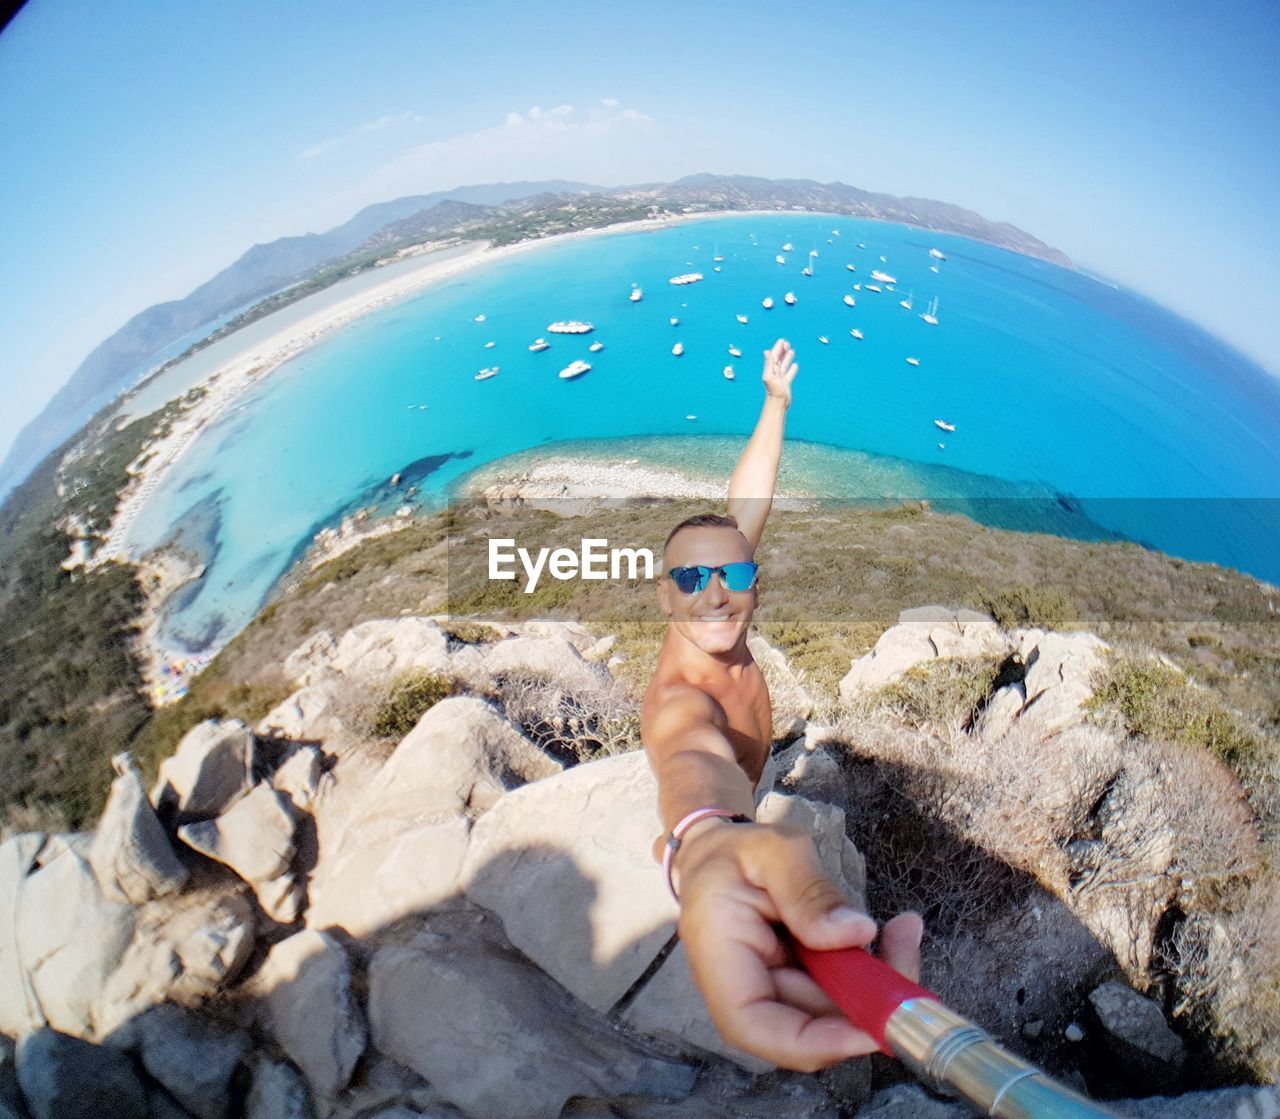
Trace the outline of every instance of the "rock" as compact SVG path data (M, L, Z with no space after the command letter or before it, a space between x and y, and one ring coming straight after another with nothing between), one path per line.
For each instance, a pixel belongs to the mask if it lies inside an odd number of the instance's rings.
M1131 1116L1137 1119L1206 1119L1212 1117L1226 1119L1277 1119L1280 1115L1280 1093L1274 1085L1263 1087L1238 1087L1191 1093L1175 1098L1156 1096L1143 1099L1108 1101L1108 1106L1121 1116Z
M292 750L272 776L271 783L273 787L290 798L295 808L299 810L305 810L317 794L322 770L320 750L313 746L301 746Z
M597 663L607 661L617 642L617 635L611 634L599 639L581 653L585 660Z
M196 726L184 736L174 755L161 763L157 783L151 794L152 802L160 813L175 811L183 819L203 819L218 815L236 798L252 786L253 738L247 727L238 720L222 721L210 720Z
M0 920L0 1034L16 1036L44 1025L45 1019L19 954L16 919ZM43 833L30 832L17 835L0 845L0 913L15 918L21 907L23 891L45 840Z
M365 1023L351 990L351 968L345 952L334 938L323 932L303 931L275 944L269 953L260 976L265 995L267 1025L272 1035L306 1078L319 1115L327 1115L340 1091L345 1088L368 1040ZM427 1003L416 1008L420 1015Z
M370 964L369 1014L375 1048L426 1078L441 1095L474 1119L506 1119L517 1110L523 1119L555 1119L571 1097L655 1096L674 1099L689 1094L696 1076L694 1068L657 1057L575 1003L550 978L517 955L480 944L455 941L423 948L390 946L379 949ZM447 1013L423 1013L423 1007L449 1008Z
M138 913L133 938L119 965L107 981L92 1011L95 1036L123 1045L134 1044L132 1024L147 1008L167 1000L192 1006L224 988L236 978L253 949L254 933L251 907L244 898L234 894L213 900L196 901L177 908L156 903Z
M259 721L255 731L264 738L283 739L298 742L324 742L330 749L354 740L356 736L344 717L340 694L342 686L326 682L305 686L287 698Z
M981 715L978 731L981 736L990 741L998 740L1008 733L1025 705L1026 699L1025 687L1020 681L1003 686L996 690Z
M296 921L303 908L306 894L305 887L294 879L291 874L285 874L255 885L255 893L259 903L267 917L279 924L288 925Z
M1072 1022L1064 1029L1064 1037L1068 1042L1077 1043L1083 1040L1085 1036L1084 1030L1076 1023Z
M1019 722L1030 724L1044 732L1058 731L1083 721L1083 704L1093 695L1092 680L1095 672L1102 664L1107 645L1094 635L1086 633L1062 634L1032 630L1020 632L1022 657L1027 669L1024 685L1027 701Z
M89 853L89 861L104 896L114 902L140 904L152 898L175 892L185 884L188 874L177 858L154 810L145 793L137 767L126 752L113 756L112 765L116 773L103 814L97 826Z
M285 676L290 680L303 686L314 681L315 676L329 663L339 644L329 630L320 630L314 634L285 658L282 666Z
M493 678L519 676L550 680L569 694L589 693L607 682L607 674L600 666L584 661L578 650L567 640L561 637L514 637L485 647L482 663L485 673Z
M597 643L597 637L581 623L570 620L546 619L530 619L511 625L511 631L518 636L536 638L550 638L566 642L574 647L577 651L585 656L587 650Z
M883 1089L874 1096L867 1108L858 1112L858 1119L970 1119L975 1114L972 1108L963 1103L950 1100L945 1101L931 1095L922 1087L913 1083L899 1083Z
M249 1036L243 1031L225 1029L172 1005L161 1005L142 1016L139 1028L141 1059L146 1071L157 1081L188 1111L199 1119L225 1119L229 1111L231 1078L250 1046Z
M607 1011L627 992L674 933L678 911L652 854L652 844L662 830L657 811L657 786L643 752L634 752L590 762L510 793L476 823L461 871L468 898L498 914L512 943L571 992L597 1011Z
M768 685L772 706L772 737L774 741L787 740L804 732L806 722L814 711L814 702L784 654L770 645L758 632L748 636L748 649L759 667Z
M179 837L192 848L229 867L244 880L251 883L265 882L285 874L293 857L295 820L289 801L267 784L259 784L215 820L183 825L178 831Z
M780 781L787 791L814 801L841 804L847 798L847 783L840 762L822 747L812 750L802 748L790 760L791 764L781 773ZM782 771L782 757L778 768Z
M22 1036L17 1047L17 1077L33 1119L85 1119L90 1116L109 1116L113 1119L148 1119L146 1092L128 1055L114 1048L96 1045L46 1028Z
M68 849L25 880L15 921L19 963L26 972L42 1012L49 1025L67 1034L86 1037L91 1031L91 1010L127 946L135 924L132 908L111 902L102 896L91 868L78 854Z
M683 945L679 943L623 1013L623 1021L640 1031L720 1054L751 1072L761 1072L773 1066L726 1044L712 1023L701 995L693 983ZM836 807L774 792L766 796L757 808L756 821L799 828L812 835L825 872L844 887L852 906L865 911L865 863L845 834L844 813Z
M385 684L410 671L424 671L441 674L447 672L449 664L447 635L437 623L425 618L411 616L392 620L374 620L357 625L340 638L327 666L351 680L369 684Z
M1160 1008L1154 1001L1139 994L1123 984L1112 981L1098 986L1089 995L1089 1001L1101 1027L1107 1036L1107 1049L1129 1083L1142 1083L1153 1089L1168 1084L1180 1074L1186 1055L1184 1042L1169 1026Z
M1021 1030L1022 1036L1028 1040L1037 1040L1043 1032L1045 1024L1044 1019L1035 1019L1025 1023Z
M314 1119L314 1113L303 1078L292 1065L259 1056L254 1065L250 1087L245 1107L245 1119Z

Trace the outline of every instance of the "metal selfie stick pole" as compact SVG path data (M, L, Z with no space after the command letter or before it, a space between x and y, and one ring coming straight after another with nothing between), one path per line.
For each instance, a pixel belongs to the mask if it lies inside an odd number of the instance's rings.
M989 1115L1001 1119L1117 1119L1116 1114L1055 1082L1039 1069L1005 1051L981 1029L944 1006L935 994L912 982L860 948L817 952L792 942L801 963L855 1026L874 1037L882 1052L902 1060L917 1076L954 1090Z

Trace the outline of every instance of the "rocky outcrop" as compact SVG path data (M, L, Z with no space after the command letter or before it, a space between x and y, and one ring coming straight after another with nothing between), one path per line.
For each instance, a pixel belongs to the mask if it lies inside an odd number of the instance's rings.
M764 676L769 690L772 710L772 738L775 742L793 738L803 733L807 721L812 714L815 706L813 699L783 653L772 646L759 633L752 633L748 639L748 649Z
M250 1047L250 1038L244 1031L224 1028L173 1005L161 1005L142 1015L138 1032L140 1056L143 1067L186 1111L200 1119L227 1119L231 1102L231 1079Z
M1024 685L1026 702L1019 717L1045 734L1063 730L1082 721L1084 703L1093 695L1092 679L1102 664L1107 645L1094 635L1086 633L1066 635L1029 629L1019 633L1021 659L1026 666Z
M237 720L222 722L211 720L198 725L184 736L174 755L161 763L157 784L151 795L152 802L162 814L176 812L182 819L206 819L217 815L252 786L253 739L249 729Z
M128 1055L114 1048L94 1045L80 1039L46 1028L22 1036L17 1047L17 1077L33 1119L83 1119L87 1116L110 1116L114 1119L148 1119L147 1094Z
M178 860L159 820L144 791L140 774L129 755L125 752L111 759L116 776L112 784L106 806L97 826L89 853L89 861L104 896L113 902L137 904L180 890L187 878L187 871Z
M24 833L16 836L0 845L0 914L13 914L13 919L0 921L0 1034L16 1036L44 1025L45 1019L31 984L30 972L24 965L19 953L17 920L28 875L35 866L37 856L46 841L42 833Z

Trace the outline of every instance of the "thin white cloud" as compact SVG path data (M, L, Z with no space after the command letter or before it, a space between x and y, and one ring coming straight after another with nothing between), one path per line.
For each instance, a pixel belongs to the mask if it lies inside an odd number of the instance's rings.
M425 123L428 118L416 112L407 111L399 113L385 115L362 123L346 132L322 141L297 154L297 161L307 161L328 155L342 148L347 147L360 137L393 129Z
M337 139L332 139L323 141L298 153L296 158L301 161L309 160L321 157L332 150L337 147L340 141Z

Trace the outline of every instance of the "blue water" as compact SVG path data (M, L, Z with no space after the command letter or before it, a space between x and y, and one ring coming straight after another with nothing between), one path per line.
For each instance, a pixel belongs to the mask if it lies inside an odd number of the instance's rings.
M747 215L693 222L655 232L607 235L553 244L473 270L361 320L278 370L190 449L133 527L131 544L153 548L183 525L183 545L204 552L208 574L169 616L162 636L174 646L195 649L227 640L252 617L288 565L318 529L371 502L399 504L386 481L409 466L428 504L481 463L552 442L613 439L603 453L719 470L758 415L760 354L779 335L792 341L801 365L788 422L793 485L821 495L1003 498L1015 494L1063 495L1100 526L1189 559L1212 560L1280 583L1280 383L1208 335L1139 296L1075 272L957 237L840 216ZM583 338L548 334L547 323L568 317L591 320L595 332ZM897 277L896 291L854 292L875 267ZM556 373L576 357L591 361L592 372L566 383ZM704 282L673 288L670 275L702 271ZM927 325L918 316L936 296L939 324ZM477 384L474 373L496 363L501 375ZM818 250L812 278L800 274L811 248ZM546 336L553 348L533 355L526 345ZM795 246L784 267L773 260L788 240ZM632 282L643 285L643 302L627 300ZM954 434L936 429L935 417L955 424ZM738 374L731 383L720 372L730 362ZM898 305L911 292L913 311Z

